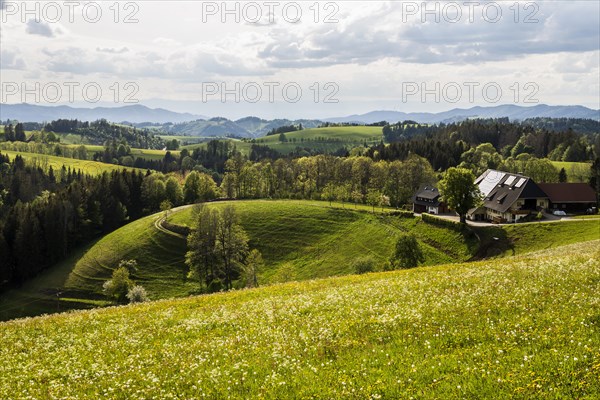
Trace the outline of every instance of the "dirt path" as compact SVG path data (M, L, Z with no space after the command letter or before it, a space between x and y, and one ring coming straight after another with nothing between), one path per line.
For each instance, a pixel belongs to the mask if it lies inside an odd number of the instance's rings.
M185 240L186 236L169 230L163 226L164 221L166 220L167 216L163 214L156 218L154 225L156 229L166 234L180 238ZM179 212L194 206L195 204L186 205L174 208L169 211L169 215Z

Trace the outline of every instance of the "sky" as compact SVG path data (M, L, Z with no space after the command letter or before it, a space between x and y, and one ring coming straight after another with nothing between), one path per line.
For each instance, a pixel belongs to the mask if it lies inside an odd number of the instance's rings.
M0 0L0 102L87 107L138 104L213 117L239 118L250 115L266 118L325 118L385 110L412 112L438 112L456 108L510 104L533 106L537 104L580 105L600 109L600 2L594 1L478 1L417 2L409 1L304 2L270 1L111 1L85 2Z

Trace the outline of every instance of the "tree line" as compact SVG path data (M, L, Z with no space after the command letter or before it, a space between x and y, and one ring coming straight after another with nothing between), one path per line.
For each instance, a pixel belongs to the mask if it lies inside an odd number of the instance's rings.
M73 249L140 217L177 205L209 200L218 197L218 187L210 176L195 171L189 174L184 181L178 176L126 170L106 172L96 177L64 167L57 171L50 167L46 169L35 163L28 164L18 155L13 160L0 153L0 260L0 288L21 283L66 257Z

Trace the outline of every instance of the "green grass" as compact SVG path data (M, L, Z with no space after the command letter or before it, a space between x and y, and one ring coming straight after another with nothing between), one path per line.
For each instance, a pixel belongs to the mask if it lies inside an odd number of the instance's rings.
M587 215L587 214L585 215L578 215L569 217L569 218L574 219L596 219L600 218L600 214Z
M454 231L422 222L419 218L403 218L392 216L379 210L373 215L371 207L316 201L282 201L255 200L224 203L211 203L210 207L222 207L230 203L236 207L243 226L249 235L251 248L257 248L263 255L266 265L259 275L259 283L263 285L293 280L304 280L331 276L353 274L351 264L356 258L369 255L381 266L391 255L396 236L404 232L416 235L426 256L426 265L466 261L475 258L510 256L572 243L600 239L600 220L515 225L480 228L476 230L483 243L481 250L475 236L466 238ZM56 298L52 297L57 289L65 292L63 296L84 301L80 306L88 306L86 300L103 300L102 285L122 259L136 259L141 267L132 277L147 289L152 299L188 296L200 290L199 284L186 278L187 268L183 260L187 247L185 240L157 230L154 224L160 213L131 223L101 239L85 253L79 254L56 268L59 279L53 278L56 269L47 270L31 286L0 296L0 320L57 311ZM193 208L187 208L171 214L169 221L176 224L191 226L193 221ZM72 300L61 308L78 308L80 304ZM3 306L13 311L2 312Z
M184 264L184 258L186 250L186 244L185 240L164 233L156 229L154 223L161 214L156 214L135 221L107 235L99 241L77 261L64 286L66 290L78 292L85 297L102 296L102 283L109 278L121 259L136 259L140 267L138 271L132 274L132 278L147 289L152 299L185 296L197 292L199 287L195 282L186 279L187 269Z
M148 160L162 160L167 152L163 150L143 149L131 148L131 155L135 157L139 157ZM94 153L98 152L102 153L104 150L104 146L98 145L85 145L89 159L93 157ZM179 155L180 151L171 151L171 154L175 155ZM75 148L79 146L74 144L72 145L68 145L68 147Z
M281 201L256 200L212 203L210 207L223 207L228 204L233 204L250 239L249 246L260 250L266 263L265 269L259 275L259 283L264 284L293 280L301 280L353 273L350 265L353 260L365 255L371 255L379 265L385 263L392 253L395 239L401 231L418 231L428 264L467 260L472 250L458 234L452 234L446 229L427 226L414 220L386 216L358 210L329 207L327 202ZM198 287L185 279L184 255L187 249L185 240L158 231L154 225L157 214L132 223L104 238L76 265L67 287L99 293L103 281L107 278L120 259L135 258L142 267L136 278L156 298L185 295ZM190 226L193 222L193 208L187 208L170 216L170 223ZM432 234L438 231L440 240L436 241Z
M506 259L301 282L221 294L49 316L0 324L0 398L297 398L465 398L469 399L600 398L600 315L599 308L600 275L598 241L591 246L583 244Z
M285 133L288 142L279 142L279 135L266 136L256 139L256 144L269 146L283 154L287 154L293 151L298 147L307 148L321 151L332 152L341 148L349 149L363 144L366 139L368 144L376 144L383 140L382 127L358 126L351 126L349 127L341 127L313 128L300 131ZM232 141L240 151L246 154L250 151L252 143L244 141L229 139L222 139ZM183 147L190 149L201 147L206 147L204 143L185 146ZM291 139L297 139L292 143Z
M126 169L133 170L137 170L139 169L93 161L76 159L40 154L4 150L0 150L1 153L9 155L11 159L18 155L22 156L26 162L36 162L42 165L43 168L49 168L51 165L55 172L64 166L76 170L81 170L85 173L92 175L100 175L104 172ZM141 171L145 172L145 170L140 170Z
M600 220L596 219L588 220L562 221L550 223L533 223L477 228L476 231L483 242L481 256L504 256L517 255L539 250L548 249L569 244L600 239Z
M566 221L555 223L545 223L518 225L511 225L504 227L514 247L514 254L521 254L541 249L547 249L573 243L600 239L600 221Z
M568 181L573 183L582 182L589 183L591 165L590 163L580 162L566 162L552 161L552 164L559 170L562 168L564 168L567 174Z
M213 207L223 207L226 203L234 205L250 238L250 247L260 249L267 266L259 275L259 284L266 284L294 280L302 280L354 273L350 264L357 258L370 254L379 265L386 262L392 253L396 236L402 232L413 232L418 237L426 257L426 265L468 260L475 253L477 244L473 237L467 241L459 234L446 229L424 224L417 219L405 219L367 212L371 207L361 206L356 208L334 203L331 208L327 202L309 201L260 201L212 202ZM68 266L60 275L59 283L43 274L32 289L26 289L21 297L18 289L8 297L0 296L0 306L5 302L11 310L21 302L24 306L0 315L2 319L56 311L55 297L48 304L45 292L55 293L57 288L65 292L65 297L87 300L103 299L102 285L122 259L136 259L141 268L132 276L134 280L145 287L152 299L188 296L200 290L199 284L186 278L188 269L184 262L187 244L184 239L159 231L154 224L160 213L133 222L104 237L86 252L68 261ZM169 222L192 225L192 207L173 214ZM29 306L29 302L37 299L42 301Z

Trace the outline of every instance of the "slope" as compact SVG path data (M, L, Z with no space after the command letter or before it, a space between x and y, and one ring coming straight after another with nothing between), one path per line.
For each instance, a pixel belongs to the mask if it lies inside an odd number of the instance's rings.
M74 313L0 323L0 354L5 361L0 366L0 397L49 398L372 398L598 398L600 394L600 315L598 311L600 285L598 242L591 246L575 245L508 259L292 283L242 291Z

